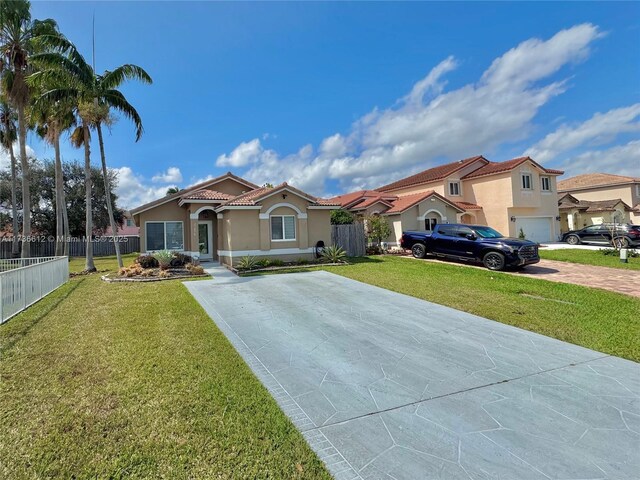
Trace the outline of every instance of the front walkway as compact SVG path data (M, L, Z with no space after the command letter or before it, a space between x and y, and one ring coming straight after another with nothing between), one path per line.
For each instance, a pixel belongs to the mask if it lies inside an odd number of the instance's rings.
M210 269L214 280L184 283L228 338L337 479L537 479L636 478L640 467L640 378L638 364L322 271L239 278L218 267Z

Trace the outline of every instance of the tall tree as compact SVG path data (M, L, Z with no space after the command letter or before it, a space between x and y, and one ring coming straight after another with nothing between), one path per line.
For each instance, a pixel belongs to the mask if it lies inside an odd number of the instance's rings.
M46 51L66 51L69 47L69 43L58 31L56 23L52 19L42 20L32 20L30 10L30 2L25 0L0 1L0 73L4 77L3 81L8 87L8 100L17 112L20 161L22 169L23 211L22 247L21 251L22 257L29 257L30 253L31 220L30 216L29 165L26 148L26 141L28 120L26 114L27 107L32 98L32 92L26 80L31 71L30 59L33 54Z
M10 164L11 176L11 198L12 220L12 229L13 233L12 242L12 258L20 257L19 232L19 224L17 202L17 177L16 160L13 145L17 139L16 114L4 98L0 98L0 143L5 150L9 153L11 165Z
M36 102L32 112L32 119L37 134L54 147L55 157L55 195L56 217L56 248L54 253L58 256L68 254L68 226L65 230L65 218L67 218L62 163L60 148L60 140L62 133L72 127L75 123L75 117L71 102L56 101L51 103L43 102Z
M54 101L69 101L74 102L81 124L72 135L72 144L85 146L85 171L90 172L90 128L96 128L100 150L103 176L105 183L109 183L109 178L105 152L102 126L110 122L110 111L115 110L134 122L137 142L143 133L142 121L137 111L118 89L126 80L138 80L144 83L152 83L151 77L139 66L126 64L100 75L95 74L94 69L75 48L67 55L58 53L43 53L35 58L43 70L39 75L44 78L57 75L61 72L67 78L62 87L55 87L44 93L39 101L49 102ZM119 265L123 266L116 237L117 231L110 200L107 198L107 205L111 222L114 245ZM87 236L90 236L91 197L87 192ZM90 241L87 248L86 270L94 270ZM90 175L87 175L87 182L91 182ZM86 191L90 191L90 185L86 185ZM110 188L106 188L107 196L109 196Z

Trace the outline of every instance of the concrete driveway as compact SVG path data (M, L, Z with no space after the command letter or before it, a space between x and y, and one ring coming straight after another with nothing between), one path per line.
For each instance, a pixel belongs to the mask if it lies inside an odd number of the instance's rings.
M213 319L338 479L550 479L623 479L640 478L640 369L638 364L324 272L237 278L220 267L212 269L215 280L184 283Z

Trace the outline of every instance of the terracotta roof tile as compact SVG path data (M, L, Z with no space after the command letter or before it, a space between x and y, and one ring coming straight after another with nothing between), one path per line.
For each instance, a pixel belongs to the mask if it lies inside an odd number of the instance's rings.
M558 181L557 187L559 191L569 191L575 189L588 188L590 187L601 186L634 183L640 183L640 178L602 173L591 173L579 175Z
M512 170L527 161L530 161L545 172L549 174L560 175L565 172L559 170L547 169L538 164L529 157L525 156L526 157L520 157L501 162L490 162L482 167L464 176L463 179L466 179L506 172Z
M387 194L374 190L362 190L353 192L331 198L330 201L336 202L344 208L349 208L364 199L368 199L372 198L385 201L390 202L396 199L396 195Z
M229 200L235 196L212 190L202 189L186 194L181 197L182 200Z
M333 206L339 207L339 203L333 202L327 199L321 199L310 195L289 185L286 182L274 187L262 187L243 194L231 199L223 204L225 206L252 206L257 205L261 198L272 192L285 188L306 198L311 199L312 205Z
M468 158L429 169L391 183L378 188L376 190L381 192L398 189L431 182L442 179L476 161L481 160L488 162L482 155Z
M460 201L455 201L457 202L452 202L454 203L460 208L464 210L482 210L482 207L476 204L468 202Z
M415 194L408 195L399 197L393 202L393 206L385 212L387 214L400 213L417 204L436 193L431 190L430 191L422 192Z

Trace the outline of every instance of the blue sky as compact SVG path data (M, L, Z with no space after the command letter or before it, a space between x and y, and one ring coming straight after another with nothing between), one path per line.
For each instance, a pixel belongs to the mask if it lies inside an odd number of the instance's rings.
M497 162L527 153L546 166L567 169L567 176L593 170L640 176L640 3L617 3L363 3L55 2L33 2L34 18L55 17L62 31L90 58L92 14L96 15L96 69L103 70L128 62L143 66L155 80L152 86L128 84L123 90L142 115L146 134L135 144L133 127L123 118L113 128L106 142L108 165L119 169L121 205L129 208L162 195L169 185L185 186L230 170L258 183L287 181L314 194L323 195L376 186L437 164L479 154ZM52 157L53 151L31 137L28 143L40 158ZM82 159L81 152L64 145L64 160ZM92 161L99 161L96 144Z

